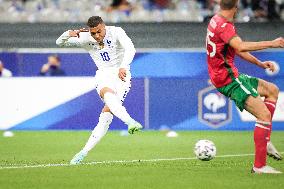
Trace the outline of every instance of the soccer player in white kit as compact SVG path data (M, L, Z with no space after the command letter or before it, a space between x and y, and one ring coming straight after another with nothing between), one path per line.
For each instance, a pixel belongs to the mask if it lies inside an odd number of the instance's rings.
M123 121L128 127L128 132L132 134L142 129L142 125L133 119L128 113L122 104L131 86L131 81L130 64L132 61L136 52L133 43L122 28L113 26L106 26L100 16L93 16L89 18L87 23L88 29L74 30L76 31L70 30L65 32L56 40L56 44L60 46L74 46L81 47L88 51L98 69L95 78L96 89L99 95L105 104L100 115L98 124L94 129L89 139L84 147L80 152L76 154L70 162L70 164L78 164L86 157L88 153L101 139L106 133L112 120L114 115Z

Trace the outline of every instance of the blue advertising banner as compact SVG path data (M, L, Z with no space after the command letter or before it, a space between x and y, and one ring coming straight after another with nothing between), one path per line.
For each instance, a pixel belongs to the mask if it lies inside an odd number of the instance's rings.
M171 51L167 52L137 52L131 65L132 75L135 78L161 78L182 77L186 77L194 79L208 79L208 76L205 51L190 51L174 52ZM15 76L38 76L42 65L46 63L48 56L56 53L44 53L38 52L34 53L22 52L0 52L0 58L5 64L5 66L13 72ZM96 68L88 53L84 53L80 52L76 53L63 53L59 51L57 54L60 58L62 67L68 76L92 76L95 74ZM239 69L240 72L267 79L284 78L284 71L281 67L284 63L284 51L276 51L263 51L252 53L258 58L263 61L268 60L274 61L278 63L280 67L279 73L276 75L270 76L262 69L239 58L236 58L236 65Z
M212 86L208 84L208 80L200 79L188 79L173 78L171 79L151 79L149 84L150 88L149 105L149 119L151 129L162 129L167 128L175 130L209 130L213 129L224 130L254 130L255 118L245 111L241 113L237 108L234 103L230 101L222 95ZM284 80L278 80L274 82L280 87L280 92L276 110L274 114L273 130L283 130L284 114Z
M247 112L240 112L233 102L222 96L212 85L208 84L208 77L205 51L154 52L141 52L137 53L131 67L133 79L132 88L126 99L125 104L130 114L149 129L160 129L167 128L177 130L250 130L254 128L254 118ZM0 58L16 77L12 79L0 79L1 90L0 99L0 129L8 129L8 128L29 130L46 129L92 129L96 124L103 105L89 79L95 74L96 68L88 54L80 52L75 53L61 52L57 53L61 59L62 67L69 76L77 76L57 79L53 78L31 77L29 76L38 76L39 71L51 53L33 52L4 52L0 53ZM284 130L284 55L284 51L257 51L253 54L261 60L271 60L276 62L280 68L277 74L268 73L264 70L246 62L236 57L236 64L240 72L261 78L274 83L279 87L280 93L274 117L273 130ZM127 127L116 118L111 125L111 129L124 129ZM53 79L57 80L54 85ZM49 86L44 88L41 86Z
M19 77L15 78L4 78L0 79L1 92L0 95L0 129L29 130L56 129L93 129L98 122L99 115L103 107L103 103L96 91L93 77L84 77L44 78L24 78ZM132 87L125 100L124 104L128 111L135 119L144 124L144 108L144 83L143 79L132 79ZM109 129L127 129L127 126L121 121L116 118L115 117Z

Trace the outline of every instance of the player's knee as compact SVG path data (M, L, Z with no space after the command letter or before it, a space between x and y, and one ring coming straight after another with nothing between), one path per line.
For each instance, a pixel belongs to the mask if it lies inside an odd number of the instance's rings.
M279 93L279 89L275 84L271 83L269 83L267 88L266 89L267 93L267 97L271 98L275 98L273 99L277 100Z
M111 111L108 106L104 106L102 110L102 112L110 112L111 114Z
M102 88L100 91L100 97L104 99L104 96L107 92L114 93L113 90L109 89L111 88L104 87L106 88Z
M275 84L271 84L270 91L272 96L275 96L273 97L278 98L279 93L279 89Z

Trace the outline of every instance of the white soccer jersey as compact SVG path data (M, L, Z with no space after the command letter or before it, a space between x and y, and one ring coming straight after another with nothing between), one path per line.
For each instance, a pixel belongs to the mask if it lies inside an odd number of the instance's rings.
M106 26L106 34L103 40L104 46L102 49L97 41L91 36L90 32L80 32L79 37L69 37L69 31L64 32L56 41L56 44L60 46L74 46L81 47L88 51L98 69L96 73L95 79L95 83L96 89L99 95L101 90L106 87L112 89L116 94L122 104L124 100L131 87L131 81L130 64L134 57L135 53L135 49L133 44L130 38L128 37L123 29L119 27L110 26ZM119 68L127 68L127 72L124 82L118 76Z
M106 34L103 40L104 48L101 49L98 42L91 36L90 32L80 32L79 37L69 37L69 31L64 32L56 41L56 44L60 46L74 46L81 47L88 51L99 71L106 68L123 68L130 69L130 64L134 57L135 53L135 49L133 44L131 40L122 28L113 26L106 26Z

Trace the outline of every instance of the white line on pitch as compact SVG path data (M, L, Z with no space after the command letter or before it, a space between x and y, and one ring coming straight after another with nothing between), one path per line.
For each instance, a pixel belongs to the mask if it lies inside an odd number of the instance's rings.
M169 161L173 161L190 160L194 160L197 158L195 157L185 157L183 158L162 158L154 159L128 160L116 160L104 161L90 162L79 164L82 165L87 165L106 164L125 163L129 163L148 162L152 162ZM34 168L39 168L52 167L56 167L65 166L63 167L71 166L75 166L65 163L61 164L48 164L30 165L17 165L2 167L0 167L0 170L7 169L15 169ZM253 156L255 154L233 154L229 155L224 155L216 156L216 158L220 158L237 157ZM282 154L284 153L284 152L279 152Z

